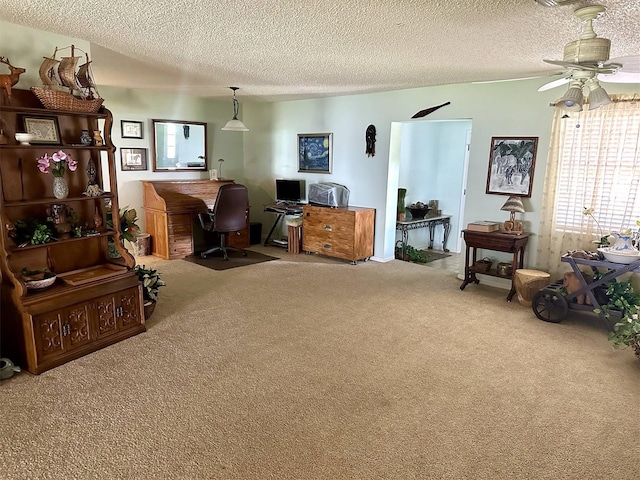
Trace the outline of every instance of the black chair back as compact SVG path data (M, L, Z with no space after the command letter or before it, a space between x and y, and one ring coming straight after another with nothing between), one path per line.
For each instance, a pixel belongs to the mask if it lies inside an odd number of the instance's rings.
M214 209L214 224L212 230L219 232L233 232L241 230L246 227L246 214L248 203L248 191L245 185L237 184L224 184L219 189Z

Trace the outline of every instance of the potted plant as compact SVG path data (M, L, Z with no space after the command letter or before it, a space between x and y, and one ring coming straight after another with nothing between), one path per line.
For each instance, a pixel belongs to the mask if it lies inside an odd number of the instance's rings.
M640 294L636 293L633 289L630 282L619 282L613 281L609 283L606 293L609 299L608 304L602 305L602 309L593 309L597 313L604 312L605 317L609 317L611 311L616 311L620 312L621 317L618 323L613 326L613 331L609 332L608 337L613 344L614 348L620 348L624 346L629 346L633 348L636 356L640 359L640 321L639 317L640 305Z
M140 228L137 224L137 210L126 207L121 209L119 213L121 238L129 241L133 246L141 232ZM108 246L109 250L109 258L121 258L121 256L111 238ZM113 228L113 223L108 215L107 220L107 224L109 228ZM122 246L124 246L124 242L122 242Z
M148 268L144 265L135 265L134 270L142 284L143 290L143 299L144 303L145 319L149 318L153 312L158 299L158 288L167 284L160 278L160 274L156 269Z
M137 224L137 213L135 209L130 209L126 207L120 211L120 227L122 238L130 242L135 243L137 238L141 232L140 228Z

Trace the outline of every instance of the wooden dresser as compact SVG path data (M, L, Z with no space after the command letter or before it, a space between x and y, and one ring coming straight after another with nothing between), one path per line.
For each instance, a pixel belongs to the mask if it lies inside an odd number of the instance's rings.
M233 180L178 180L176 181L142 181L143 189L143 209L145 213L146 232L151 235L152 255L167 259L179 259L194 253L194 229L199 228L197 214L213 208L220 186L229 183L234 183ZM239 248L249 248L249 206L247 206L247 224L243 230L229 234L226 240L227 245Z
M305 205L303 209L303 250L348 260L355 264L357 260L368 260L373 254L374 241L375 209L362 207L333 208Z

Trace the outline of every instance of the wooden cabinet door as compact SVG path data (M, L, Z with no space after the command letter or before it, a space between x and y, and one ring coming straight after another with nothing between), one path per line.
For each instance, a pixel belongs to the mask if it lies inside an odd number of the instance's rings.
M119 329L122 330L135 327L143 323L140 313L140 308L139 291L136 287L117 293L115 299L117 316Z
M116 307L114 295L107 295L96 299L97 336L97 340L107 336L112 335L117 332L118 326L116 316Z
M107 295L96 299L97 335L98 339L115 334L125 329L132 328L140 325L142 322L140 315L140 309L139 292L138 288L130 288L112 295Z
M64 353L63 336L61 316L62 311L56 311L32 317L36 355L36 363L41 363L46 360Z
M92 341L91 336L89 303L80 303L67 308L33 317L34 336L37 359L37 363L39 364L53 357L64 354L88 344Z

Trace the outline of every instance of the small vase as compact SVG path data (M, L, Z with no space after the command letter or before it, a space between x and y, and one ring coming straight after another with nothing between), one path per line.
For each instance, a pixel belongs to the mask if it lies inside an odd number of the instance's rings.
M55 198L59 199L63 199L67 197L69 193L69 189L67 181L65 177L55 177L54 175L53 182L53 194Z
M82 145L88 146L92 144L93 140L88 130L82 130L81 132L80 141Z
M398 188L397 212L397 220L401 221L405 221L406 216L405 211L405 200L407 189L403 188Z

